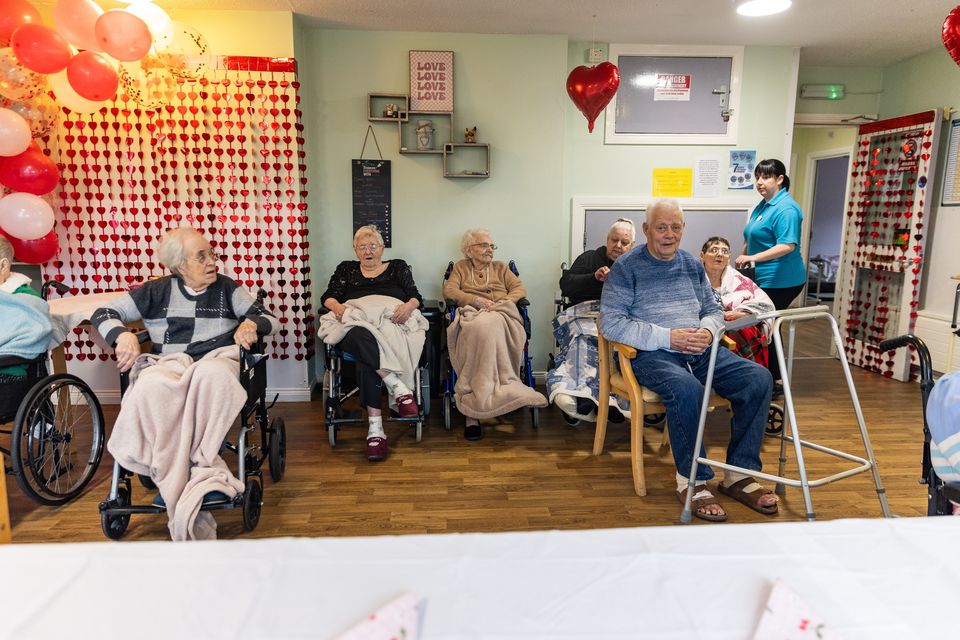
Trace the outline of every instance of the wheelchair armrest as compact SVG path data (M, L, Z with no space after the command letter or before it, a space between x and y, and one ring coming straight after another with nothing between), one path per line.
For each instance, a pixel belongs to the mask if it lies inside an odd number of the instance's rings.
M637 354L637 349L633 347L621 343L610 341L612 348L616 351L620 353L629 360L633 360Z
M444 281L448 280L451 274L454 267L454 263L453 261L449 261L445 271L444 274L443 279Z
M46 360L48 354L44 353L32 358L26 358L12 355L0 356L0 368L4 368L12 366L36 364Z
M520 308L529 307L530 303L528 299L524 297L524 298L519 299L516 304L518 308Z
M55 280L50 280L43 283L41 289L41 295L42 299L46 300L48 296L49 290L51 288L61 295L68 293L71 288Z

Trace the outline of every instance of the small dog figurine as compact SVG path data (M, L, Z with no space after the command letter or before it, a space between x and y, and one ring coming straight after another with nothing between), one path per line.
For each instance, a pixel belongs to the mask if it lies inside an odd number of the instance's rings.
M477 127L475 126L471 128L465 128L464 135L465 143L475 143L476 139Z

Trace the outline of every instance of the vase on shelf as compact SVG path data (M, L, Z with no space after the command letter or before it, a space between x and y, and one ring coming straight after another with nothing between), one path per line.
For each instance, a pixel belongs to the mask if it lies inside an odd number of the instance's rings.
M433 138L434 130L431 120L418 120L418 125L416 130L417 144L417 151L424 151L433 150Z

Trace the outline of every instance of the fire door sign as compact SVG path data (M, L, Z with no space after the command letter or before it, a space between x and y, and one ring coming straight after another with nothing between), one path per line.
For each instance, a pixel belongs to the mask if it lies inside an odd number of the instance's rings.
M654 101L690 101L691 83L692 76L689 74L673 74L657 73L657 81L654 93Z

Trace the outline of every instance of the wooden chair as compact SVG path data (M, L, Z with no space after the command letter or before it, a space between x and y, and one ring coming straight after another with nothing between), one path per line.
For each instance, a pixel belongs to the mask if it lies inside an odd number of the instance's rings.
M3 464L3 454L0 454L0 544L7 544L11 543L11 526L9 514L9 509L6 486L6 475Z
M599 375L599 398L607 398L611 392L630 400L631 456L631 465L635 492L642 497L646 495L646 488L643 461L643 438L644 416L665 413L666 409L659 395L641 386L636 379L631 364L637 353L636 349L627 345L605 339L598 329ZM593 451L593 455L599 455L603 452L609 409L609 402L599 402ZM710 402L711 407L728 403L724 399L714 393ZM665 425L660 450L663 451L668 445L668 431ZM619 372L614 362L614 351L619 356Z

